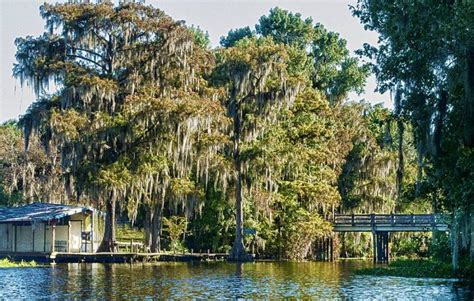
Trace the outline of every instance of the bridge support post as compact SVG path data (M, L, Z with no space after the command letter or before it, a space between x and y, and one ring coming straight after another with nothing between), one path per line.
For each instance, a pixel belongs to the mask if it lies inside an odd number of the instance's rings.
M320 238L315 241L314 248L314 255L315 259L325 261L332 261L336 260L337 254L334 252L336 251L335 244L336 244L333 237L323 237L325 238Z
M379 231L381 232L373 232L373 240L374 258L374 262L379 263L388 263L389 261L389 232L383 231Z

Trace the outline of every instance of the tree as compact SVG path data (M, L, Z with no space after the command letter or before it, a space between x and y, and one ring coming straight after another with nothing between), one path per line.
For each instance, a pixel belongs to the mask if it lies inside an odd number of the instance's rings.
M345 99L351 91L362 92L369 71L367 66L360 66L359 61L350 55L344 39L340 38L338 33L328 31L320 22L313 25L313 20L309 18L303 20L299 13L294 14L277 7L270 10L269 16L262 16L256 26L257 33L263 36L270 36L277 42L295 46L305 51L311 57L313 68L311 72L312 87L318 90L324 91L331 103L338 103Z
M238 41L243 39L247 37L248 39L256 34L249 28L251 27L246 26L246 27L235 29L231 29L228 33L226 37L222 36L220 39L220 42L221 46L226 48L233 47Z
M48 155L42 148L39 141L35 139L32 140L28 151L18 151L24 148L24 141L22 133L17 123L12 121L0 125L0 194L0 204L9 206L36 201L62 202L66 201L64 190L61 188L63 184L60 175L60 167L50 161ZM53 156L56 154L48 154Z
M37 134L48 148L60 152L65 181L77 200L95 200L107 210L105 238L100 250L113 251L115 238L115 216L117 209L126 207L132 220L140 203L148 207L149 241L152 251L160 250L161 220L166 195L170 193L172 181L190 181L204 179L209 166L203 164L196 177L191 179L191 172L201 160L207 160L217 151L216 144L222 143L222 135L215 136L217 126L225 126L225 119L217 117L223 110L202 76L212 68L213 56L197 42L196 33L189 30L181 23L174 21L160 10L138 3L123 2L117 6L107 2L92 4L85 2L41 6L41 13L49 30L40 36L17 39L17 63L14 68L14 75L32 86L40 98L22 119L27 144L32 133ZM182 202L196 191L175 191L172 200ZM47 94L47 88L52 80L59 90L51 96ZM203 141L200 148L194 148L198 141Z
M472 165L465 163L473 160L472 151L474 144L474 125L473 68L474 64L472 31L474 24L474 4L470 1L422 1L410 2L393 0L395 1L358 1L352 12L361 19L367 29L378 31L380 35L378 46L365 45L362 53L373 60L373 68L377 77L380 91L391 90L396 93L398 115L406 115L412 123L417 146L419 175L418 193L438 195L440 186L443 194L433 204L435 210L449 210L453 215L453 229L463 227L461 221L473 211L472 204ZM459 238L458 231L452 231L453 267L458 267L458 252ZM470 245L471 258L474 255L474 245L471 240L464 239L464 246ZM462 237L467 237L465 226ZM463 211L467 214L457 214Z
M222 49L218 54L219 63L214 76L216 83L226 88L228 92L228 97L225 101L228 116L233 120L232 133L232 157L235 175L236 213L236 235L234 244L229 256L230 260L243 261L250 259L244 248L243 228L244 218L244 201L243 194L245 171L249 163L244 160L241 153L243 144L254 140L264 132L267 127L271 125L279 109L292 104L305 79L305 74L289 68L290 65L296 63L292 60L292 50L267 38L246 38L239 42L232 48Z
M289 73L297 74L302 85L295 95L294 111L288 106L269 112L272 123L260 122L260 116L245 108L242 119L245 124L245 114L253 122L257 123L252 139L244 138L239 144L239 154L244 165L243 180L248 192L246 203L243 207L248 217L245 222L259 229L261 245L267 240L274 241L286 250L297 249L290 243L283 246L282 241L302 242L298 239L286 239L295 233L290 228L295 223L306 223L304 211L309 215L328 215L329 210L336 207L340 198L337 188L337 178L340 173L345 156L352 147L349 122L353 120L354 112L340 103L349 91L360 90L367 74L367 68L358 66L358 59L350 58L345 42L337 34L328 32L320 24L314 25L311 19L303 20L300 14L296 14L274 7L267 16L262 16L256 26L257 41L263 38L271 39L277 45L284 45L291 58L286 67ZM248 38L243 38L231 30L228 37L235 49L242 45L248 46ZM288 256L296 258L306 257L308 249L306 243L312 244L312 235L308 235L304 247L298 252L283 252ZM336 121L337 116L342 119L346 118L347 124ZM320 140L317 133L320 129L324 138ZM269 101L276 102L271 99L272 93L266 93ZM334 152L323 152L322 149L334 149ZM274 230L279 233L275 239ZM273 229L275 220L277 229ZM328 59L321 59L325 54ZM330 107L327 98L332 103Z
M174 252L182 247L182 240L186 232L187 224L186 218L178 216L173 216L169 219L164 216L163 221L165 227L164 229L168 234L170 240L171 250Z

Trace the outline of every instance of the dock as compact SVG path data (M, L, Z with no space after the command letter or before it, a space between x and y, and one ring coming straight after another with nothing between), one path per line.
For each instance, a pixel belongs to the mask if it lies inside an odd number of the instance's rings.
M227 258L227 254L223 253L134 253L130 252L126 253L117 252L79 253L60 252L46 253L0 253L0 258L9 258L15 261L29 261L33 260L42 263L124 263L147 262L187 262L218 261L224 260Z

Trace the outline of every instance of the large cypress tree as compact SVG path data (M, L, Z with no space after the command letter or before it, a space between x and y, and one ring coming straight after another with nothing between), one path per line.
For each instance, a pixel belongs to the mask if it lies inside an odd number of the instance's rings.
M213 67L213 56L195 41L195 35L181 23L173 20L158 9L139 3L124 2L116 6L107 1L94 4L85 2L52 5L44 4L41 8L41 14L46 23L47 32L40 36L17 39L17 63L14 68L14 75L33 87L39 99L21 120L27 143L31 134L38 134L48 150L60 154L66 190L80 202L91 201L105 207L107 212L105 238L101 250L113 251L115 238L115 215L119 206L126 208L133 219L139 204L144 204L148 211L148 241L153 252L160 250L161 218L165 196L173 192L170 199L192 206L188 199L197 194L197 189L173 189L173 182L189 183L205 177L209 164L202 164L196 176L191 178L192 171L200 161L214 155L221 140L215 138L215 121L223 110L202 76ZM49 83L54 83L57 92L48 94ZM204 141L199 149L195 148L197 141Z

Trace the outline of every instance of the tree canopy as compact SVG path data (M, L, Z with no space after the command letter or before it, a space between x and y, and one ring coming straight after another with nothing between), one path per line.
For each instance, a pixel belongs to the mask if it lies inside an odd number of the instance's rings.
M131 1L118 3L80 1L66 4L45 4L39 9L47 28L41 36L18 38L14 75L36 92L37 99L18 123L1 126L6 146L0 149L0 163L5 169L0 174L0 194L8 194L10 202L47 198L51 201L88 203L106 210L106 238L100 249L114 252L117 215L144 229L144 243L155 253L166 247L174 249L208 249L229 252L231 260L249 260L249 244L263 257L309 258L315 240L333 236L328 219L336 213L361 213L407 211L416 206L424 211L433 199L435 180L428 181L426 176L455 161L460 166L455 173L470 170L468 143L455 144L463 134L460 130L451 138L444 133L464 123L466 84L453 74L463 66L462 54L439 42L421 58L415 54L423 46L412 41L413 30L399 37L388 29L400 17L388 6L362 1L353 10L369 28L383 32L379 48L368 46L361 52L374 60L371 66L379 81L379 90L394 90L397 104L395 111L348 100L349 92L362 92L370 69L350 53L344 39L309 18L278 8L261 17L255 26L234 29L221 39L221 47L210 48L208 34L202 29L174 20L159 9ZM431 130L439 158L456 148L457 157L445 156L445 161L432 161L423 139ZM10 146L25 147L26 153L14 155ZM422 32L426 19L416 29L429 40L430 31ZM462 185L470 186L469 174L464 174ZM454 175L442 185L457 185ZM245 228L255 229L255 234L245 235ZM347 242L345 251L357 254Z

